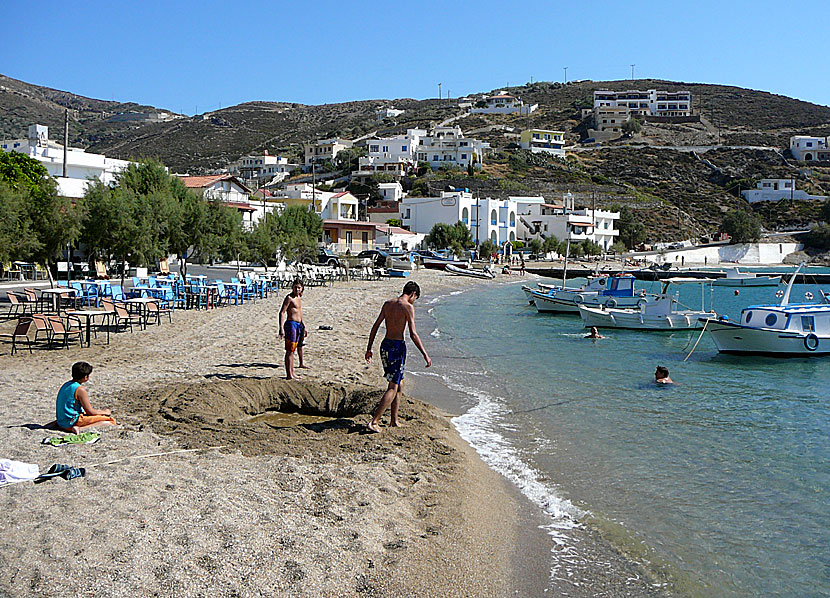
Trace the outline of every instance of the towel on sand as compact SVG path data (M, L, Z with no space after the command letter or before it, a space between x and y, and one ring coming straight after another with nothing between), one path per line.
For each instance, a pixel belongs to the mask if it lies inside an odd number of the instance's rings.
M39 476L39 466L36 464L32 464L4 459L0 459L0 485L32 480Z

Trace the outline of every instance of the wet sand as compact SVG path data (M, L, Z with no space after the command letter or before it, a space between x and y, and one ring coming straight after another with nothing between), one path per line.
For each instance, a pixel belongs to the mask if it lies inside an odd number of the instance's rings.
M0 406L5 431L0 457L40 464L42 471L54 462L87 467L86 478L0 488L0 594L12 596L125 596L528 596L547 595L552 543L542 528L543 517L500 476L488 468L458 435L442 410L408 397L400 409L404 427L366 435L367 414L385 387L379 363L367 365L363 358L368 332L383 299L397 295L401 280L339 283L332 288L308 287L304 300L309 333L303 382L281 382L283 350L276 323L282 295L236 308L174 314L173 323L115 335L108 346L101 335L91 348L25 352L10 357L8 344L0 346L0 379L8 398ZM38 427L54 419L54 397L76 360L87 360L96 367L88 387L95 407L111 407L121 426L102 430L102 441L92 445L52 447L39 444L56 433ZM625 583L622 557L614 554L615 566L600 561L561 593L569 595L645 595L649 585ZM414 275L426 293L482 283L422 270ZM279 409L319 414L316 419L283 422L258 415ZM140 456L184 449L201 450L147 458ZM424 388L425 395L444 391Z

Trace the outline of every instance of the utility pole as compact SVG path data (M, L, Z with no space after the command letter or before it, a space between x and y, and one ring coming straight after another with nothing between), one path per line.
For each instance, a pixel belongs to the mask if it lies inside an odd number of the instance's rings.
M68 140L69 132L68 109L69 108L65 109L64 130L63 164L62 175L65 179L68 175L68 167L67 163L68 151Z
M442 85L439 81L438 85L439 95L439 100L443 99L442 98L442 94L441 87Z
M568 68L566 65L564 68L563 66L564 74L564 83L566 84L568 80L567 79L567 72Z
M635 77L635 64L631 64L631 80L633 81Z
M312 207L315 212L316 210L316 174L315 161L313 157L312 158Z

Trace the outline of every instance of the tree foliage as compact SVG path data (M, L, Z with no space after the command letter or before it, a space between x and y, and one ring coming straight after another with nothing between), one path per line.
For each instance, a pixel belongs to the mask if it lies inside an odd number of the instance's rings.
M826 223L815 224L805 236L805 242L806 246L824 251L830 250L830 224Z
M451 249L457 254L463 253L464 250L472 248L474 245L471 232L462 221L459 221L452 225L444 223L436 223L426 237L425 242L427 246L437 249Z
M0 182L0 264L17 259L27 259L39 249L39 242L32 228L28 212L29 193L27 189L14 189L4 182Z
M316 213L302 206L289 206L281 214L273 213L268 213L264 219L260 220L249 235L248 248L253 259L265 265L274 260L279 252L284 260L299 260L312 254L316 251L317 245L322 235L322 221Z
M493 254L498 253L498 246L489 239L487 239L479 244L478 254L480 259L489 259Z
M81 209L68 198L58 196L56 182L40 162L23 154L15 152L0 152L0 182L6 183L8 198L5 210L16 215L12 230L18 230L26 236L18 240L16 249L22 258L45 264L51 281L52 277L49 266L62 252L68 243L75 243L80 235Z
M760 237L761 227L760 221L755 215L742 210L730 210L725 216L722 223L721 230L730 235L732 243L744 243L757 241Z
M543 242L536 238L534 238L529 241L528 245L532 253L536 254L538 256L542 252L543 246Z
M617 224L618 229L620 232L619 239L625 244L627 248L632 249L646 240L646 231L645 227L632 210L626 206L619 209L620 214L620 218Z

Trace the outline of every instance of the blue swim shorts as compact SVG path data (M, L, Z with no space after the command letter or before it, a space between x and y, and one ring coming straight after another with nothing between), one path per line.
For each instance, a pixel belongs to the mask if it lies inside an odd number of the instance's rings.
M286 351L293 352L299 347L304 346L305 330L303 323L291 320L287 320L284 325L285 345Z
M406 357L406 344L404 340L384 339L381 344L380 349L381 360L383 365L385 378L391 383L400 384L404 376L404 368Z

